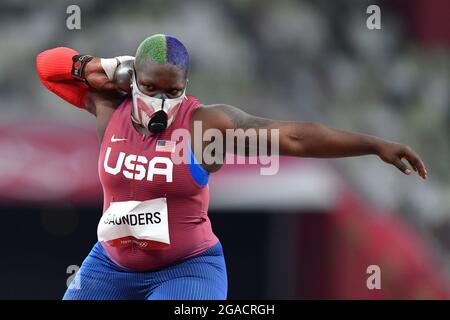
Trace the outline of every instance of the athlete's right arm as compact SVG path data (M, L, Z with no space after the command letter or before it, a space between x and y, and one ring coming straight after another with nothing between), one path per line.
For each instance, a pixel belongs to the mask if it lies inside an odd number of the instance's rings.
M71 48L59 47L44 51L36 57L36 68L41 81L46 88L74 106L84 109L96 116L97 129L99 140L101 142L108 123L114 111L123 100L125 98L124 93L119 92L117 87L112 80L111 69L109 78L103 69L100 58L94 58L85 64L82 79L78 79L72 75L73 61L73 57L79 53Z
M97 116L100 110L96 110L99 104L104 104L106 96L110 96L113 103L120 98L117 87L113 81L109 79L104 71L99 58L94 58L85 65L83 76L84 79L75 78L72 73L73 57L79 53L72 49L64 47L58 47L41 52L36 58L36 68L41 81L46 88L76 107L84 109Z

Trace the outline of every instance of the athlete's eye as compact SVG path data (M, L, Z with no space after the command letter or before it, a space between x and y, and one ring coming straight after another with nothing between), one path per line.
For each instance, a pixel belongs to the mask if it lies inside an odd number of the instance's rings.
M175 89L174 89L170 91L170 95L175 96L173 97L177 97L181 94L181 90Z
M144 88L148 91L153 91L154 90L154 86L150 85L143 85Z
M139 83L139 88L143 91L150 92L154 91L154 86L150 84Z

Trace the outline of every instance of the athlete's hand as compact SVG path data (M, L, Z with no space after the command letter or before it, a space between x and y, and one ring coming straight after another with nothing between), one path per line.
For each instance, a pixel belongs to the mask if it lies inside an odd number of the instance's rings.
M377 153L380 158L385 162L396 166L399 170L408 175L412 173L411 167L415 171L424 179L428 178L427 177L427 171L422 161L418 155L409 146L401 144L386 141L382 141L377 147ZM411 168L403 161L402 162L403 157L410 164Z
M85 78L89 85L93 88L99 91L120 91L117 85L114 81L109 79L104 70L101 64L101 58L96 57L89 61L86 65L84 70Z

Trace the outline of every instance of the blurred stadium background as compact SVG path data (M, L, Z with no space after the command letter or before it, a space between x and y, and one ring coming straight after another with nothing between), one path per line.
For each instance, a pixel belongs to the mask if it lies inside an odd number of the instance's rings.
M2 263L0 269L0 299L60 299L65 291L68 265L80 265L96 240L96 226L101 213L102 194L97 174L98 145L92 116L72 107L44 89L35 73L34 60L36 53L51 47L66 46L97 56L133 55L137 46L146 36L156 33L172 34L180 38L190 50L193 65L188 90L205 104L222 102L237 106L250 113L285 120L316 121L335 128L364 132L408 144L420 154L428 167L429 179L424 182L417 176L405 176L373 156L333 160L283 159L277 176L258 176L258 166L227 166L210 180L212 194L210 214L214 230L223 242L229 273L229 299L278 299L318 298L323 299L450 299L450 75L450 2L445 0L408 0L372 1L359 0L273 1L263 0L205 1L103 1L97 0L73 1L1 0L0 6L0 202ZM366 9L371 3L381 6L382 30L368 30ZM81 7L81 30L67 30L66 9L72 3ZM382 290L367 290L368 265L380 265Z

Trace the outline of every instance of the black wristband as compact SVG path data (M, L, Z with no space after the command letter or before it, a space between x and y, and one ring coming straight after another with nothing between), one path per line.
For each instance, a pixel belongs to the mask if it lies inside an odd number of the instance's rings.
M72 61L73 61L71 73L73 78L80 81L86 82L86 80L84 76L84 69L87 63L93 59L94 57L90 55L76 55L72 57Z

